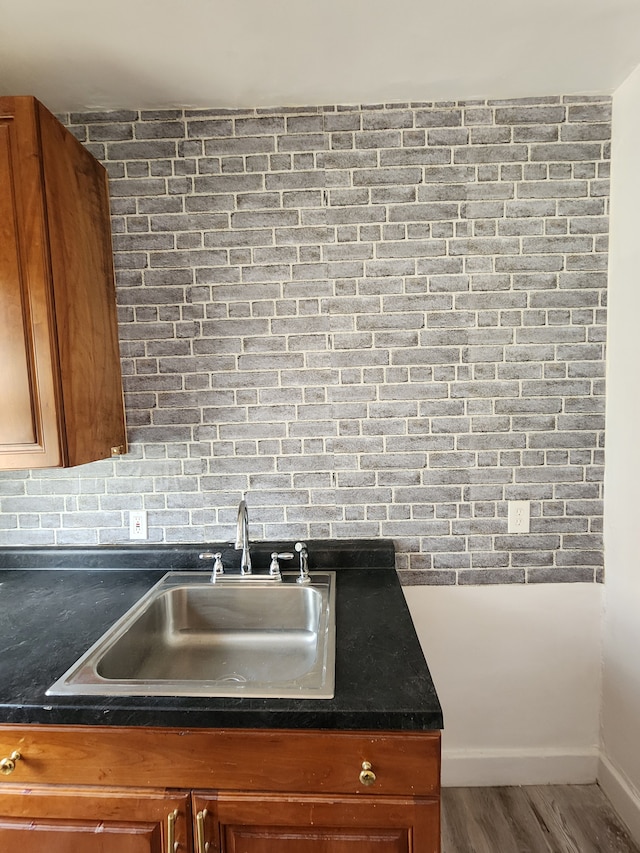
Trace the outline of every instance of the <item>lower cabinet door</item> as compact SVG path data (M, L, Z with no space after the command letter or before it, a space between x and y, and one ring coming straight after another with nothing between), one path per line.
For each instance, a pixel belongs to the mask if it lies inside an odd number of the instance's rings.
M188 853L190 841L190 817L188 795L93 789L30 789L2 785L0 789L0 852L5 853L100 853L165 853L169 850L179 853Z
M440 853L440 807L437 799L378 796L324 796L273 794L219 794L212 796L205 792L194 794L193 811L197 828L196 853Z

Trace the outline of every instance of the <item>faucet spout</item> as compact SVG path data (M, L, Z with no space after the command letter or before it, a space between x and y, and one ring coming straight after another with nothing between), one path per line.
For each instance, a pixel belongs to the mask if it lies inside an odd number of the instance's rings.
M236 538L235 546L236 550L242 549L242 553L240 567L241 575L252 574L248 527L249 521L246 501L242 499L238 507L237 519Z

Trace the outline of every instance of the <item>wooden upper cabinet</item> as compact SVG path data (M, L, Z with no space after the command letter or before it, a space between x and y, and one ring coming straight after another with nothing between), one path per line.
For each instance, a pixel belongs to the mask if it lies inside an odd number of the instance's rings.
M0 470L76 466L127 450L119 354L107 176L103 166L33 97L0 97Z

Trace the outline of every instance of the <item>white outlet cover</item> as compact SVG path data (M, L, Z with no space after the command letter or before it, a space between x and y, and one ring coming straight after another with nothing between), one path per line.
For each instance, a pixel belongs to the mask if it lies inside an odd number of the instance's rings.
M137 511L130 511L129 520L130 532L129 530L130 539L145 540L148 538L147 527L147 512L144 510L139 510Z
M530 533L530 501L526 500L520 501L508 501L508 533Z

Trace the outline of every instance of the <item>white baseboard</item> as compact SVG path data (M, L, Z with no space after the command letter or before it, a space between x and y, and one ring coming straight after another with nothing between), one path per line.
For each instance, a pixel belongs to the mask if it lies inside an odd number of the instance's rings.
M605 755L601 755L598 768L597 781L615 810L626 825L635 842L640 843L640 793Z
M491 751L475 750L442 750L442 783L444 787L552 784L586 784L595 782L598 774L599 749L595 745L592 749L568 750L495 750Z

